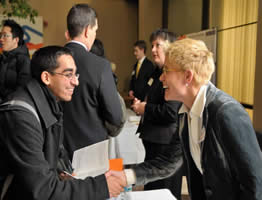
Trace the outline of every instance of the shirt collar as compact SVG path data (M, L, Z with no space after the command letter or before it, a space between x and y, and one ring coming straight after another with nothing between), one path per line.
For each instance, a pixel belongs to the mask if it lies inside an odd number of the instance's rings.
M206 100L206 95L207 85L202 85L200 89L194 102L192 107L190 111L190 114L194 114L193 115L198 117L202 117L202 115L204 108Z
M73 40L72 40L67 43L76 43L82 46L87 50L85 51L89 51L86 45L83 43L79 41Z
M183 103L181 107L179 110L179 114L186 113L190 113L190 115L193 114L194 116L201 117L203 112L206 101L206 95L207 85L202 85L200 89L194 102L192 107L190 111L189 110Z
M143 63L143 62L146 57L145 55L144 57L143 57L138 61L140 64Z

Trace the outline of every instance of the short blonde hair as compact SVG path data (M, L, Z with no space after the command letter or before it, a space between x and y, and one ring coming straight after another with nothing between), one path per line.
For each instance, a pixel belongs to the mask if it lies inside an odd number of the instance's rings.
M204 42L203 41L186 38L187 39L178 40L170 44L170 45L166 53L166 58L168 58L169 62L178 64L183 71L188 70L192 70L194 74L194 78L196 83L199 84L205 84L210 80L215 68L213 57L213 55L207 48Z

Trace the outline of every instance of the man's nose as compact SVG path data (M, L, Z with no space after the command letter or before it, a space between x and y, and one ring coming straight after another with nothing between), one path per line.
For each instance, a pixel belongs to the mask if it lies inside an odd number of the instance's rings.
M71 81L72 84L73 82L73 85L78 86L79 85L79 81L77 77L74 77Z

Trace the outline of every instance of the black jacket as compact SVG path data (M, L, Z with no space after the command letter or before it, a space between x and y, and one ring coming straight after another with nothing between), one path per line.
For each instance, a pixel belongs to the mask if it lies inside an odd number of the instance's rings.
M163 85L159 78L162 73L162 69L156 68L151 78L153 81L147 96L145 97L147 98L146 103L144 115L139 125L137 132L140 132L140 138L149 142L161 144L169 144L171 141L174 134L178 129L178 110L182 103L175 101L165 101L164 96L164 92Z
M262 200L262 154L258 144L252 124L248 115L242 106L234 99L209 83L206 95L206 103L203 114L203 125L206 130L206 137L202 144L201 161L203 172L202 176L196 167L190 153L188 134L187 120L184 120L185 114L179 115L180 123L179 136L180 140L175 136L166 153L151 161L138 165L135 169L138 184L144 184L174 173L181 165L183 158L187 169L187 175L189 192L192 200L222 200Z
M79 86L75 88L71 101L64 104L64 126L66 131L65 138L65 145L72 159L73 152L78 149L104 140L108 138L108 132L105 125L105 121L115 126L121 127L123 125L122 116L122 112L119 98L117 92L116 85L115 85L110 64L107 60L97 56L87 51L82 45L75 43L69 43L65 46L71 50L72 50L74 59L77 67L77 71L80 75L79 82Z
M148 84L148 82L151 77L153 73L155 68L153 64L149 59L145 58L140 68L138 75L138 77L136 77L136 75L137 61L136 63L133 67L129 90L131 90L134 92L134 96L142 101L143 101L150 87Z
M3 99L16 90L19 86L23 86L24 85L29 81L31 77L30 62L29 54L26 45L22 45L13 50L8 52L4 52L0 56L0 99Z
M43 89L43 86L40 86L37 81L32 80L24 90L18 90L12 95L14 99L25 101L36 109L41 122L41 126L32 112L22 107L10 107L10 109L4 112L0 112L1 129L0 142L0 155L1 159L0 172L2 177L8 174L14 174L14 179L6 195L6 199L10 199L14 200L19 199L49 200L62 199L78 200L82 199L89 200L102 200L109 197L105 176L101 175L95 178L87 178L84 180L73 179L66 181L60 181L57 168L58 158L61 151L60 145L63 139L63 130L62 115L53 95L49 92L47 88Z

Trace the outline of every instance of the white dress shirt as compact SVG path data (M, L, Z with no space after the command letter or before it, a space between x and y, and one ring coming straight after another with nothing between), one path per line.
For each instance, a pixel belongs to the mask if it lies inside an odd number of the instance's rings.
M204 127L203 126L203 112L206 101L206 92L207 86L203 85L200 89L195 100L191 109L190 111L183 103L179 111L179 115L181 113L187 113L188 118L188 120L189 143L191 155L198 169L201 173L202 175L201 156L202 150L201 152L202 145L201 145L205 138L206 131Z
M200 89L195 100L191 109L190 111L183 103L179 111L179 114L186 113L187 113L188 119L189 144L190 148L191 155L197 167L201 174L203 174L201 163L201 150L202 144L205 138L206 132L205 128L203 126L203 111L205 106L206 100L206 95L207 85L203 85ZM136 182L136 176L133 170L131 169L126 169L124 170L126 175L128 185L135 184Z
M86 45L83 43L79 41L73 40L72 40L67 43L75 43L79 44L84 47L87 51L89 51Z

